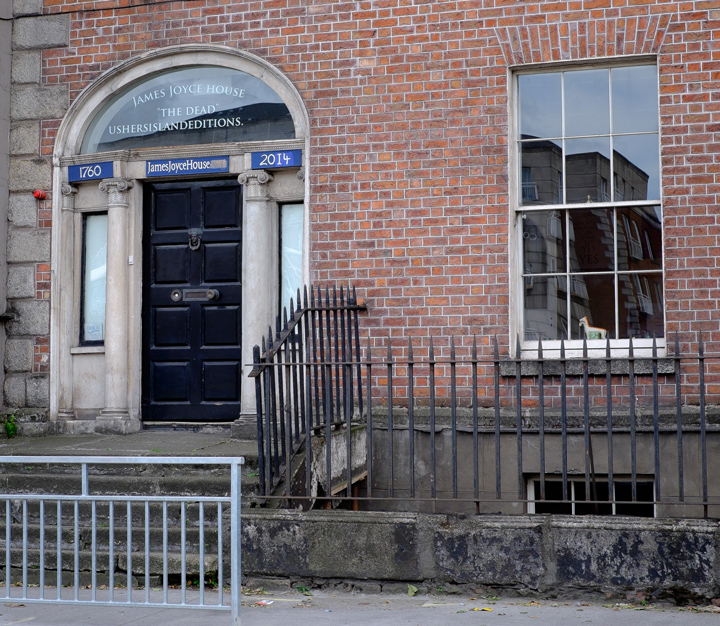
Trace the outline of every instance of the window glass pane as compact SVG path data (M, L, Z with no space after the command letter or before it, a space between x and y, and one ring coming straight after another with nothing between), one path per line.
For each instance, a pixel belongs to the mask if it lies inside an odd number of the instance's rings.
M627 135L614 138L613 164L615 175L615 201L650 200L660 200L659 146L657 133L648 135Z
M520 106L520 132L522 137L526 138L533 137L538 138L561 137L561 75L556 73L524 75L518 76L518 91Z
M572 330L572 339L615 339L615 291L613 274L603 274L601 275L570 275Z
M289 306L290 298L294 299L293 304L297 307L297 289L302 290L302 252L303 230L303 204L298 204L282 205L281 212L281 306Z
M103 341L105 337L106 270L107 244L107 214L100 215L89 215L85 217L84 261L83 274L83 295L82 304L83 322L81 332L81 338L82 342Z
M635 337L651 338L654 332L656 337L662 337L664 333L662 298L662 273L632 274L619 274L619 317L621 328L622 338Z
M564 72L565 114L565 137L576 136L606 134L610 133L610 119L609 76L607 70L585 70L585 71Z
M639 271L644 270L661 270L662 234L660 215L660 206L655 207L626 207L618 208L618 269L623 270Z
M564 211L541 211L523 214L523 246L524 272L530 274L537 274L561 272L565 272L565 229L565 220Z
M554 204L562 203L562 172L563 168L562 159L562 149L559 142L547 141L521 142L521 185L520 196L522 205Z
M530 276L523 277L524 293L525 340L552 340L567 339L567 297L565 276L552 277Z
M657 71L655 66L636 66L632 67L615 68L611 70L613 133L639 132L658 132L658 94Z
M606 196L610 177L610 142L609 137L601 137L597 138L577 139L565 140L566 162L566 191L568 203L576 203L610 201Z
M572 272L610 271L614 270L614 258L615 254L614 239L613 210L608 208L599 208L597 209L588 209L570 210L569 215L573 236L570 240L570 268Z
M523 210L521 223L522 251L523 326L525 339L611 339L663 335L662 232L660 197L657 73L655 66L556 71L518 77L519 162L518 167L518 207L543 210ZM647 201L657 202L657 206L636 207L631 204Z

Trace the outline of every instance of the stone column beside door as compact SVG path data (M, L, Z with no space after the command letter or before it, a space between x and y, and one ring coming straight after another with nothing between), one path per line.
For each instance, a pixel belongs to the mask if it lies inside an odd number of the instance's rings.
M243 338L242 349L243 369L241 414L233 426L233 437L251 436L255 435L255 381L247 377L251 368L253 346L259 343L262 335L267 335L269 325L274 323L278 298L278 227L277 204L269 197L268 184L274 179L271 174L263 170L251 170L238 175L238 181L244 186L243 253L243 303L242 308Z
M106 273L105 358L105 407L98 418L97 432L127 433L140 431L142 427L140 420L131 417L128 408L128 266L128 192L133 186L133 182L122 178L104 179L100 184L100 190L108 194L108 230Z

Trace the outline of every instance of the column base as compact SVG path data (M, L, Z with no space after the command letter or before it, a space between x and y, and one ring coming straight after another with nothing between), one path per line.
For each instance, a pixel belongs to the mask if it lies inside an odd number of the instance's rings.
M140 420L130 417L128 411L123 409L104 409L97 418L95 432L106 434L130 434L142 431L142 424Z
M252 414L241 414L231 425L231 438L241 440L257 440L257 419L256 415L251 413Z

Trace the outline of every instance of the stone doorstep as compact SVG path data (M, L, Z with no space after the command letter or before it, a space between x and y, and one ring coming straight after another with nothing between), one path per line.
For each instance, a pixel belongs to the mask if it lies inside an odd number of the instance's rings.
M90 588L93 582L92 571L79 571L79 588ZM62 570L61 575L61 586L66 587L74 587L75 583L74 571ZM36 586L40 584L40 571L36 569L27 569L27 582L29 586ZM107 587L110 582L109 572L105 571L97 571L95 577L96 584L100 587ZM57 581L57 570L51 569L45 569L45 587L56 585ZM114 573L114 580L115 588L127 586L126 573ZM15 583L23 580L23 568L11 567L11 581ZM132 589L144 589L145 578L132 575ZM163 575L150 575L150 586L155 588L163 586ZM5 570L0 568L0 584L5 585ZM51 593L46 593L47 598L56 598L56 591Z
M92 570L80 570L78 576L80 589L91 588L93 581ZM127 585L127 575L126 571L115 570L113 579L115 588L125 589ZM61 572L61 586L66 587L74 587L75 583L74 570L63 570ZM95 582L98 587L107 587L110 582L109 572L105 570L97 570L95 574ZM27 569L27 582L29 586L36 586L40 584L40 569ZM131 577L132 589L145 589L145 574L135 572ZM45 586L55 588L57 581L57 570L46 568L45 573ZM149 575L149 587L157 589L163 587L163 573ZM11 582L15 584L23 580L23 571L21 567L11 567ZM197 585L191 585L199 578L199 571L186 571L186 579L188 583L188 590L192 588L197 589ZM205 577L207 590L215 591L213 583L216 579L216 572L210 572L206 572ZM169 585L179 586L181 582L181 572L168 572ZM5 584L5 569L0 567L0 586ZM224 587L230 584L230 576L224 574ZM46 597L51 598L56 597L55 592L48 594L46 593Z
M168 549L179 552L182 544L181 522L178 518L168 519L167 539ZM216 520L206 519L207 524L203 533L203 543L208 553L217 552L217 543L218 537ZM108 550L110 541L110 531L107 519L99 520L96 529L96 544L99 550ZM145 538L144 520L133 521L131 536L133 545L138 550L144 550ZM151 551L162 552L164 532L161 524L150 526L149 533ZM45 524L44 541L47 549L56 550L57 538L57 528L54 519L48 519ZM27 527L27 545L32 548L39 548L41 532L38 520L32 520ZM127 546L127 529L125 520L116 519L113 530L114 545ZM186 520L186 544L193 546L199 546L200 531L196 520ZM73 519L64 519L61 529L62 543L69 546L74 545L74 534ZM89 524L81 523L78 534L78 541L81 546L89 545L92 540L92 530ZM14 549L21 548L20 539L21 528L19 524L12 527L11 543ZM224 516L222 530L226 531L230 528L229 520Z
M188 551L185 558L185 571L188 576L197 575L200 570L199 554ZM179 552L168 552L167 570L169 574L181 574L183 570L183 563ZM136 576L145 576L145 552L132 552L132 573ZM163 574L163 552L151 552L149 573L156 576ZM79 566L78 571L91 572L93 564L91 550L79 551ZM65 548L62 552L62 571L74 571L75 554L72 549ZM36 549L27 549L27 563L28 571L38 571L40 560L40 551ZM124 552L116 550L113 558L114 572L127 572L127 560ZM217 553L204 555L204 571L208 574L213 574L218 571L218 562ZM23 569L23 551L19 547L11 551L11 569ZM96 555L97 571L106 571L109 563L109 552L97 550ZM45 563L46 569L56 569L57 555L54 550L46 549L45 554ZM3 567L6 562L4 548L0 548L0 557ZM223 570L229 572L229 567L224 563ZM224 560L228 559L227 555Z

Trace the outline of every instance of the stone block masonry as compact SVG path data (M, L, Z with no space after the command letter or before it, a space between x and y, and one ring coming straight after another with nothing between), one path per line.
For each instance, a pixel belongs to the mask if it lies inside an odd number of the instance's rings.
M14 407L32 407L47 408L49 401L49 342L50 246L51 204L46 207L30 194L35 189L45 190L51 200L52 163L48 158L41 158L41 124L61 119L69 105L67 85L48 85L42 74L42 51L69 45L69 17L65 15L43 15L43 0L13 0L12 9L15 18L12 23L12 87L9 112L11 128L10 136L9 197L9 231L7 237L7 307L15 318L5 327L9 337L5 351L6 370L11 375L4 382L5 404Z
M718 593L718 525L710 521L681 522L648 519L570 518L547 516L457 516L334 511L254 511L243 512L243 575L251 576L286 577L305 580L346 578L356 581L405 582L432 581L434 587L449 583L502 590L533 591L552 597L578 593L624 594L633 589L675 599L711 599Z

